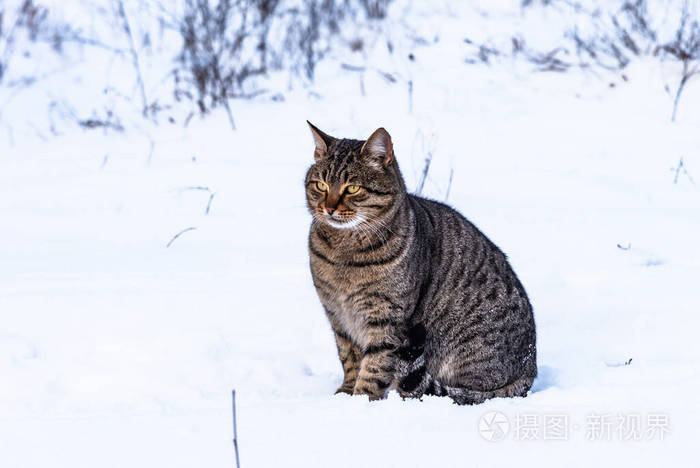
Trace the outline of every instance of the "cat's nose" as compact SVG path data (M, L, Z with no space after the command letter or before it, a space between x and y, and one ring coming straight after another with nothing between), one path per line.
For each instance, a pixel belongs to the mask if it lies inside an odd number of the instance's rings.
M325 210L329 215L331 215L336 211L336 207L331 207L327 206L326 205Z

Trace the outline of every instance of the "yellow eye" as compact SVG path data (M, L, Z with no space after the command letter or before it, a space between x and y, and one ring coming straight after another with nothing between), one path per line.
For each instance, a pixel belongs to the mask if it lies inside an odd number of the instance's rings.
M326 192L328 190L328 186L326 183L319 181L315 183L317 184L316 185L317 189L322 192Z
M353 194L358 192L360 188L360 186L356 185L351 185L346 188L346 189L349 194Z

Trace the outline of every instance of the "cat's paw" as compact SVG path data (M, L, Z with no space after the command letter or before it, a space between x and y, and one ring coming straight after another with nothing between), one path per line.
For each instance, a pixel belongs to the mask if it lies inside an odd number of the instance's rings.
M367 396L369 399L369 401L375 401L380 400L385 398L385 397L384 393L376 393L378 394L371 393L367 391L355 389L352 393L353 396Z
M335 392L335 394L339 394L343 393L351 395L353 395L353 386L351 385L342 385L342 386L338 388Z

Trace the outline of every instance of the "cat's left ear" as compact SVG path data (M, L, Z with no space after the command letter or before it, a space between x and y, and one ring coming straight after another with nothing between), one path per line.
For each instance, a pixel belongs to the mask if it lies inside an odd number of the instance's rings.
M387 167L394 159L393 145L389 133L383 128L378 128L367 140L363 145L360 153L369 158L370 162L377 166L378 169Z

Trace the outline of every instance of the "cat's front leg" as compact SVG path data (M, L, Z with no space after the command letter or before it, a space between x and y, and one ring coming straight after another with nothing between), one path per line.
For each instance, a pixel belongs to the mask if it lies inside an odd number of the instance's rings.
M376 400L384 398L394 380L397 369L399 363L395 354L401 343L401 339L397 336L390 320L385 319L370 319L367 344L361 350L362 355L359 372L352 395L368 395L370 400Z
M336 390L335 394L342 393L353 394L353 391L359 371L360 363L360 356L359 349L350 339L346 334L336 329L335 335L339 358L343 367L344 377L342 385Z

